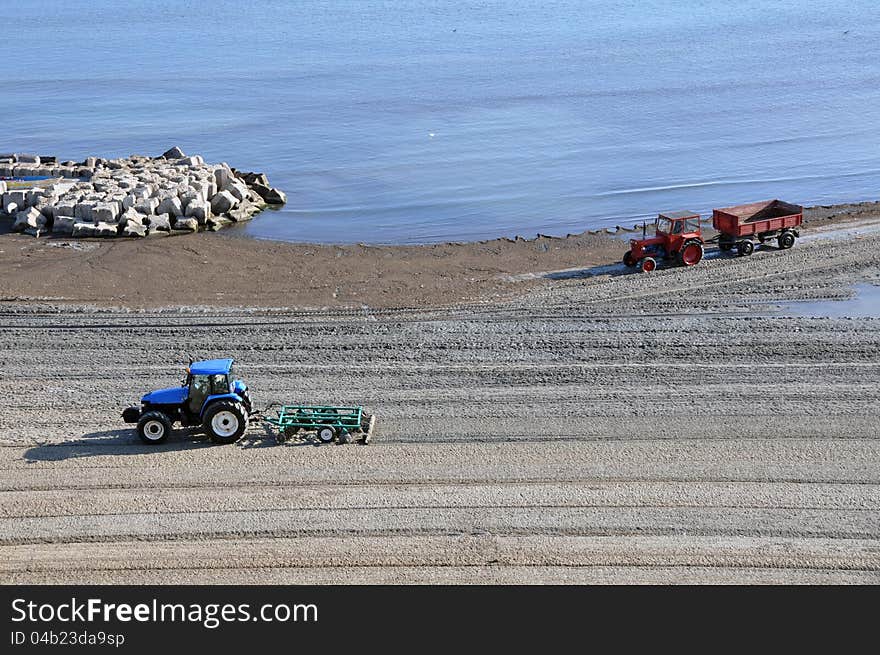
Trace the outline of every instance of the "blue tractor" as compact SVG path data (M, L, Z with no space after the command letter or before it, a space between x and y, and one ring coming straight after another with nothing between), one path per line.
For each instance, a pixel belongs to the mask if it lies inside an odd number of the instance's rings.
M253 409L247 386L243 381L234 379L231 372L233 359L217 359L191 363L181 386L154 391L142 397L140 406L129 407L123 413L123 420L127 423L137 423L138 436L147 444L159 444L167 439L176 421L185 427L203 426L212 440L217 443L227 444L236 442L245 432Z

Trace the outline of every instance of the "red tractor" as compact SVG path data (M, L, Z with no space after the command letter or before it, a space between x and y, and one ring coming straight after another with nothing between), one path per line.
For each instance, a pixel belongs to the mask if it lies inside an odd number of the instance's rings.
M704 242L701 229L701 220L699 215L687 210L660 214L655 223L655 236L648 238L646 234L646 226L643 226L643 239L630 239L630 249L624 254L623 263L629 267L639 266L643 272L653 271L657 265L657 260L661 258L674 260L678 265L693 266L700 262L704 253Z

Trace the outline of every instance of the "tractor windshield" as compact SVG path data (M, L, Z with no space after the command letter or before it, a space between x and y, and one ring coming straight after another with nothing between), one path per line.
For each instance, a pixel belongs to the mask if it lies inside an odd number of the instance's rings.
M674 220L664 217L658 217L656 224L656 229L658 233L662 233L668 235L672 235L686 233L690 233L699 231L699 219L695 217L691 218L679 219Z
M656 224L656 231L666 234L671 234L673 228L672 221L666 218L658 217Z
M229 384L227 376L223 374L210 375L211 391L212 394L224 394L229 393Z

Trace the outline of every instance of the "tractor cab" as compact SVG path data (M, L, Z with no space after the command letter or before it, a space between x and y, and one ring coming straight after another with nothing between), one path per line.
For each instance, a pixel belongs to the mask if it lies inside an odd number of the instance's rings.
M655 232L656 236L663 236L669 238L678 237L676 238L701 237L701 220L699 215L686 211L678 211L658 215L655 224Z
M658 259L676 259L680 265L693 266L701 260L703 255L703 244L700 215L689 211L678 211L659 214L655 222L655 235L648 238L646 225L643 225L643 238L630 240L630 249L624 254L623 263L630 268L639 265L642 271L648 272L655 270Z
M183 384L187 391L187 395L184 402L186 411L192 415L199 416L206 402L210 398L234 394L241 397L248 412L252 410L247 392L247 388L244 382L232 379L232 359L218 359L198 362L193 362L187 370L187 376Z

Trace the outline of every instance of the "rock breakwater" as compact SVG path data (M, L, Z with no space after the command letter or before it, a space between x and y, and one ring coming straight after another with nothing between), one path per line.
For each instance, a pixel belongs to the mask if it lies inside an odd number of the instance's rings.
M12 230L38 236L51 234L78 237L135 237L222 228L233 223L248 220L271 205L283 205L286 201L286 194L270 185L265 174L239 171L225 163L207 164L200 155L188 156L177 146L156 157L133 155L127 158L109 159L91 157L82 162L58 162L55 157L17 154L0 155L0 216L13 220Z

